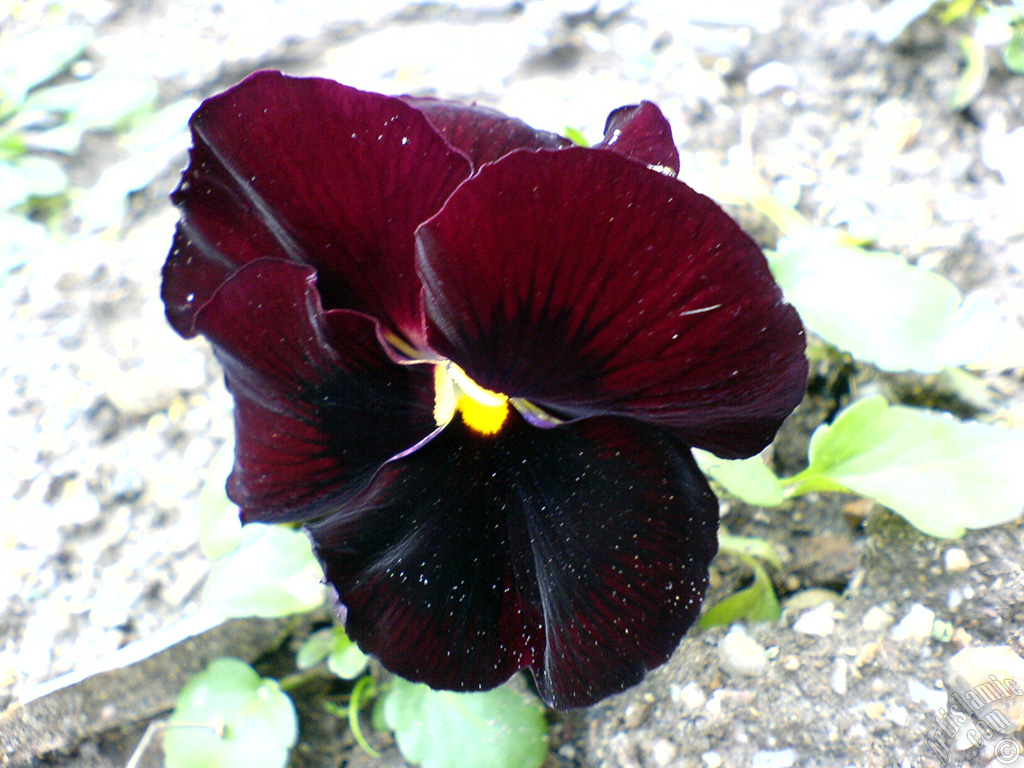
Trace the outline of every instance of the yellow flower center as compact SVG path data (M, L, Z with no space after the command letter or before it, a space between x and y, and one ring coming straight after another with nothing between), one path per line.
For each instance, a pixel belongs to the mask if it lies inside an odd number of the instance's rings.
M434 418L439 427L447 425L458 410L465 425L482 435L493 435L500 431L508 416L509 408L509 400L505 395L487 390L472 381L464 371L452 362L445 362L435 366L435 395Z

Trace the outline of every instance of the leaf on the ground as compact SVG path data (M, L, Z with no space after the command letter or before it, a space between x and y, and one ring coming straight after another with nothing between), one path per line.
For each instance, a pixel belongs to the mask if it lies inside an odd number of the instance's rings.
M590 145L582 132L577 128L570 126L566 126L564 133L565 137L571 140L575 145L583 147L589 147Z
M964 364L984 355L995 341L1001 317L992 299L978 292L963 298L956 287L938 273L909 264L896 254L869 251L844 243L836 231L818 230L784 238L768 261L788 300L797 308L806 326L832 345L882 369L892 371L938 372L946 367Z
M730 595L707 609L698 622L698 626L702 628L731 624L737 621L754 622L764 621L771 622L776 621L780 615L780 607L771 581L764 568L754 558L740 557L754 572L754 580L751 585Z
M49 26L5 41L0 50L0 118L21 108L30 89L56 76L83 53L92 37L92 30L85 26Z
M983 89L988 76L988 68L985 46L977 39L969 35L964 35L959 39L958 43L965 60L964 65L949 103L950 108L954 110L961 110L970 105Z
M257 616L270 618L313 610L323 603L322 570L314 555L307 535L302 531L274 525L250 524L243 527L239 547L216 563L209 576L204 589L204 604L227 617Z
M1024 74L1024 25L1015 27L1012 37L1006 44L1002 50L1002 56L1005 64L1011 71L1017 74Z
M323 628L313 633L300 648L296 657L296 664L299 669L308 669L326 659L328 668L334 675L344 679L354 679L363 673L370 661L347 635L341 626Z
M695 448L693 453L701 470L719 484L729 493L743 501L754 506L771 507L779 505L784 499L783 489L776 475L765 463L763 458L759 455L745 459L733 460L720 459L712 454Z
M54 114L64 115L66 122L52 129L26 134L26 141L30 147L66 153L73 152L78 146L85 131L122 128L132 119L152 111L157 101L157 83L152 78L131 74L112 72L103 72L79 82L34 91L25 101L18 121L27 125L44 124Z
M741 558L754 558L767 563L778 570L782 570L782 563L778 553L772 543L766 539L758 537L739 536L731 534L722 526L718 532L719 551L737 556Z
M217 452L211 462L198 500L199 516L199 536L201 548L206 556L211 559L218 559L235 550L241 541L242 526L238 507L227 497L226 482L234 463L234 439L228 439Z
M896 512L925 533L941 537L958 537L967 529L983 528L1008 522L1019 516L1024 506L1024 432L976 422L960 422L947 414L902 406L889 406L880 395L858 401L841 412L831 425L821 425L811 437L808 468L791 479L794 494L817 490L847 490L872 498Z
M282 768L286 765L290 748L296 743L298 730L294 705L275 680L260 677L251 666L237 659L223 658L215 660L203 671L190 680L181 691L164 737L166 768Z
M548 751L547 730L542 707L538 701L505 685L486 692L474 693L457 693L433 690L426 686L397 678L378 702L384 722L393 730L401 753L408 762L428 768L536 768L542 764Z

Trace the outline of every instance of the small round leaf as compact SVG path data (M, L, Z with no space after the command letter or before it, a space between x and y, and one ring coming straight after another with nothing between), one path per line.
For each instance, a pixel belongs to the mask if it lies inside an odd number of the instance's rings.
M185 685L180 693L165 736L164 745L167 768L283 768L287 762L290 748L296 743L298 730L294 705L275 680L260 677L249 665L237 659L221 658L214 661Z

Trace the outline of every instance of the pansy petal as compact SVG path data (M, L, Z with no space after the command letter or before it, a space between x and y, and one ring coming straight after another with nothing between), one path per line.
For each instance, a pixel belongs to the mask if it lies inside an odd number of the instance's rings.
M450 193L471 171L466 158L446 145L419 111L394 98L361 91L325 79L288 77L273 71L255 73L235 87L205 101L191 120L193 143L189 166L172 198L181 210L181 218L164 272L163 295L169 320L180 334L192 336L195 313L218 286L239 267L258 258L279 257L311 265L321 274L320 288L326 308L348 308L369 314L416 345L422 336L412 233L417 225L437 211Z
M431 347L460 366L477 384L489 390L524 399L563 418L622 414L670 429L688 443L728 458L751 455L764 448L801 397L806 385L805 333L795 310L787 304L757 246L718 206L682 183L613 153L571 148L556 152L516 153L485 167L456 191L439 214L417 230L419 264Z
M650 102L644 101L637 105L623 106L611 112L606 121L604 139L594 148L610 149L664 173L675 176L679 173L679 154L672 137L671 126L658 107Z
M421 111L430 123L449 145L459 150L471 159L476 168L499 159L517 149L557 149L572 146L571 140L553 133L537 130L522 121L485 106L473 104L469 105L434 98L405 96L402 100Z
M717 503L687 449L667 434L626 419L598 418L541 430L514 415L497 435L483 438L457 420L421 449L385 466L364 494L346 510L311 526L314 547L346 613L346 631L364 649L401 676L443 689L476 690L497 686L518 668L530 667L546 702L558 708L584 706L638 682L647 670L665 661L697 617L706 586L707 567L716 552Z
M228 484L230 497L241 506L244 521L276 522L311 519L336 511L337 505L363 488L380 465L434 432L432 372L422 365L400 365L391 361L378 341L375 321L348 310L323 311L316 285L316 274L311 267L267 258L247 265L227 280L197 314L196 328L208 337L225 371L227 383L235 398L236 462Z

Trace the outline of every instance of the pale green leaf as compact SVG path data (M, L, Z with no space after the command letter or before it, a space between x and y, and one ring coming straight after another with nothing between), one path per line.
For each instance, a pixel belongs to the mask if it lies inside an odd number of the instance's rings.
M960 365L983 356L995 341L1000 318L993 301L981 294L972 294L963 299L955 286L936 272L910 265L898 255L864 250L844 243L838 233L826 230L816 230L783 239L768 261L788 300L797 308L806 326L834 346L884 370L897 371L937 372L948 366Z
M730 534L722 525L718 532L719 551L725 553L737 556L745 560L755 558L771 565L778 570L782 570L782 563L777 551L770 541L759 537L749 537Z
M964 35L957 41L965 60L964 65L949 103L950 108L956 110L964 109L971 104L983 89L988 76L988 67L984 45L972 36Z
M325 660L330 673L344 679L353 679L361 675L370 661L347 635L341 626L325 628L312 633L297 653L296 664L299 669L308 669Z
M571 140L575 145L583 147L589 147L590 145L582 132L575 127L567 126L564 132L565 137Z
M1019 25L1014 28L1013 35L1002 50L1002 57L1008 69L1017 74L1024 74L1024 25Z
M411 763L428 768L536 768L542 764L548 751L546 736L547 730L542 707L538 701L514 690L507 685L483 693L458 693L439 691L398 678L380 700L384 722L394 731L401 754Z
M325 660L333 647L334 639L334 627L327 627L312 633L299 649L296 655L296 666L301 670L308 670Z
M813 434L809 451L809 467L791 480L795 493L817 490L848 490L878 500L927 534L944 537L957 537L969 528L981 528L1006 523L1018 517L1024 507L1024 432L973 422L961 422L946 414L901 406L889 406L880 395L863 399L843 410L831 425L822 425Z
M227 617L259 616L276 617L312 610L323 603L322 571L312 552L310 541L304 532L277 526L251 524L243 527L241 541L238 548L218 561L209 575L203 592L204 601L209 607Z
M737 621L756 622L764 621L771 622L776 621L780 615L780 606L770 579L764 569L756 560L744 557L744 561L753 570L754 580L751 585L730 595L707 609L697 622L700 628L731 624Z
M290 748L296 743L298 730L294 705L275 680L261 677L247 664L232 657L213 660L207 668L189 681L181 691L164 737L166 768L282 768L286 765Z
M235 550L240 543L242 527L239 509L228 497L226 491L226 482L234 463L234 439L229 439L217 452L211 462L198 500L199 514L199 536L201 548L206 556L211 559L218 559Z
M335 630L334 643L327 658L328 669L335 675L344 679L354 679L365 671L369 663L369 659L344 632L340 627Z
M21 107L30 89L56 76L83 53L94 33L86 26L53 26L40 29L5 41L0 48L0 116L11 113Z
M778 479L760 455L745 459L733 460L720 459L712 454L695 448L693 453L701 470L724 488L727 492L745 502L754 506L771 507L779 505L784 499L783 489Z
M157 97L157 83L152 78L128 73L102 72L94 76L78 82L43 89L33 92L25 102L19 122L27 124L45 120L53 113L65 115L69 124L80 134L87 130L122 128L131 118L153 111ZM57 150L67 146L67 139L62 138L58 143L52 140L55 129L32 137L29 144ZM61 126L68 133L67 126Z

